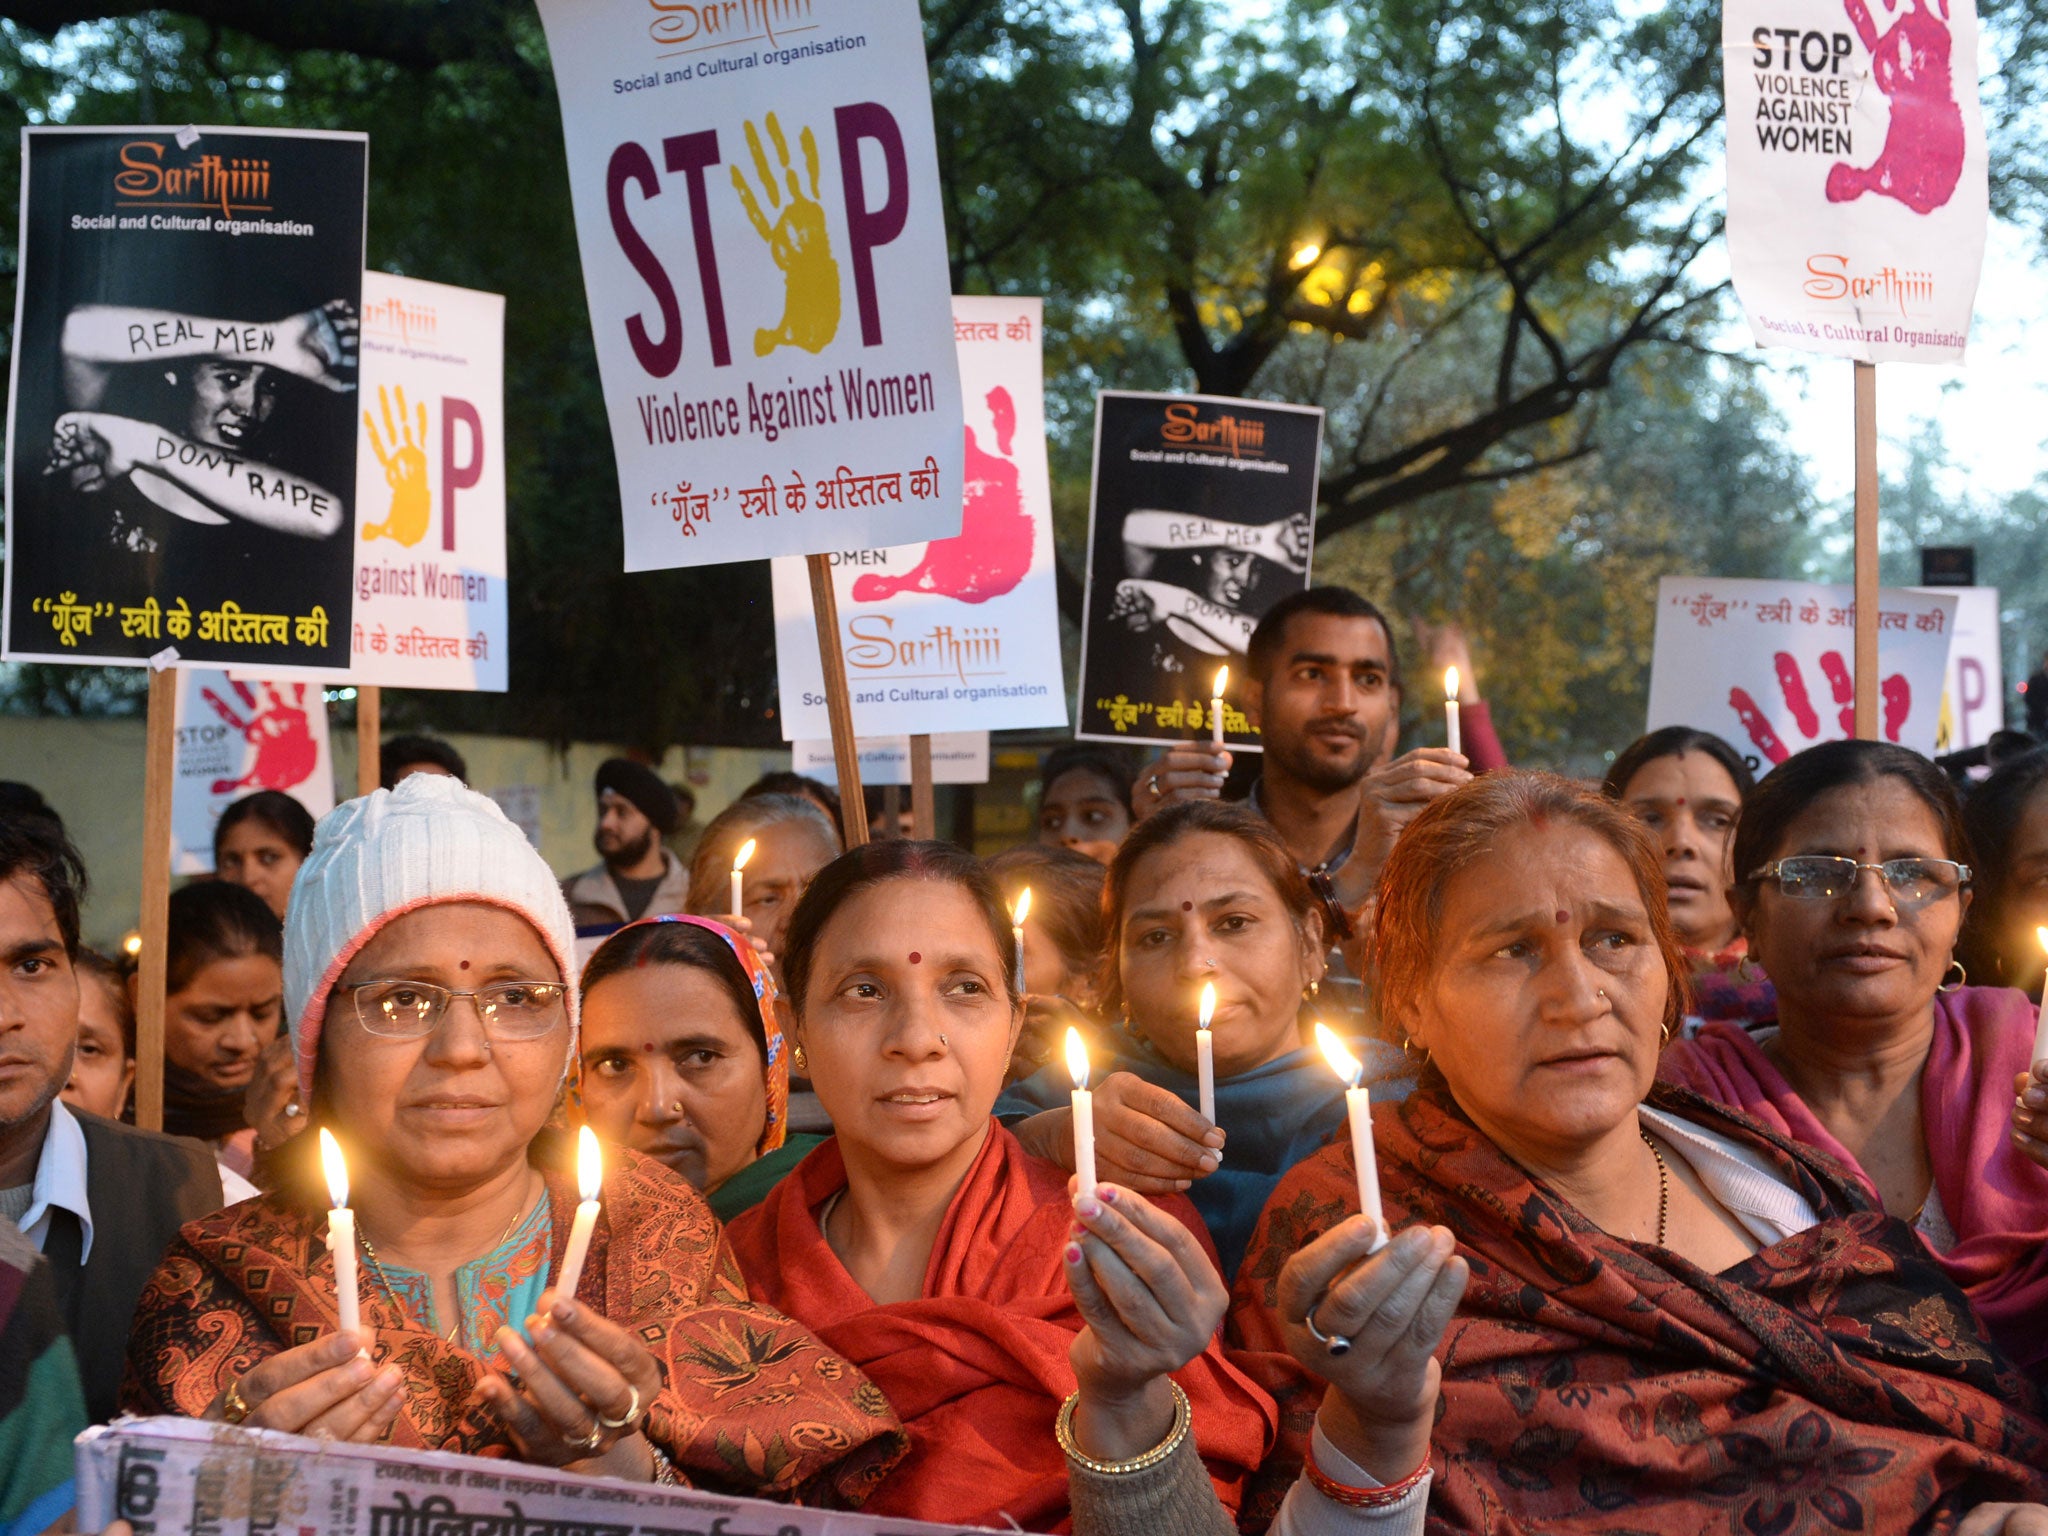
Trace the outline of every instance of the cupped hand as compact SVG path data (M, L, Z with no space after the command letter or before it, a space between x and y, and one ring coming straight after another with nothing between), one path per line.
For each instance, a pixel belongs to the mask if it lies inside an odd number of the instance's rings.
M1226 1135L1179 1096L1128 1072L1115 1072L1093 1093L1097 1176L1149 1195L1181 1192L1220 1166ZM1073 1161L1071 1131L1069 1127L1067 1164Z
M717 920L744 938L754 951L764 967L773 967L777 959L765 939L757 933L755 925L751 919L739 914L720 914Z
M341 393L353 388L358 361L359 322L353 306L347 300L337 299L277 322L280 344L274 354L263 359L329 390Z
M1373 1255L1374 1227L1364 1217L1349 1218L1290 1257L1277 1282L1278 1315L1289 1350L1301 1364L1337 1390L1326 1396L1320 1422L1342 1452L1385 1483L1404 1477L1425 1458L1441 1374L1434 1354L1465 1291L1470 1266L1456 1254L1452 1233L1441 1227L1410 1228ZM1334 1352L1308 1330L1310 1316L1325 1338L1349 1340L1349 1349Z
M1472 779L1468 758L1445 748L1419 748L1371 769L1361 782L1361 809L1351 857L1341 870L1350 890L1340 883L1340 892L1347 901L1364 898L1401 831L1432 801L1453 791Z
M267 1152L275 1150L303 1130L308 1120L298 1102L297 1064L294 1044L289 1035L282 1032L261 1052L244 1100L245 1118L255 1131L258 1147ZM301 1112L286 1113L295 1108Z
M2048 1536L2048 1507L2041 1504L1993 1503L1976 1506L1956 1527L1956 1536Z
M370 1444L379 1440L394 1422L402 1402L402 1375L395 1366L377 1367L362 1354L368 1335L337 1333L269 1357L238 1379L239 1395L249 1411L243 1422L252 1426L336 1440ZM226 1421L228 1389L223 1389L203 1415L204 1419Z
M2015 1076L2016 1103L2013 1115L2013 1140L2020 1152L2038 1165L2048 1169L2048 1060L2033 1062L2030 1071Z
M1155 1379L1182 1368L1202 1353L1221 1326L1229 1298L1214 1264L1188 1228L1130 1189L1103 1183L1094 1197L1078 1201L1075 1210L1078 1232L1065 1251L1067 1279L1086 1325L1070 1347L1070 1358L1083 1391L1114 1399L1131 1396Z
M1233 758L1227 750L1214 750L1204 743L1171 747L1139 774L1131 795L1133 818L1141 820L1166 806L1191 800L1220 798Z
M527 1322L527 1337L503 1327L494 1340L519 1380L517 1387L500 1372L488 1372L478 1381L477 1396L503 1422L524 1460L645 1479L653 1465L638 1428L662 1381L654 1356L630 1333L581 1303L559 1296L551 1289L542 1296L539 1310ZM601 1424L601 1417L624 1423Z

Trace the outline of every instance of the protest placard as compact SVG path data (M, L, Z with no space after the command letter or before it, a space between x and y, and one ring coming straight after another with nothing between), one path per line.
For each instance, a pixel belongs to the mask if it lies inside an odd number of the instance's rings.
M1667 577L1659 585L1647 729L1684 724L1722 735L1762 774L1809 745L1853 736L1853 683L1850 654L1855 619L1853 588L1800 582ZM1942 682L1958 608L1954 589L1944 592L1881 588L1877 630L1881 738L1927 754L1933 752L1941 710Z
M562 1536L940 1536L970 1528L818 1509L613 1478L585 1476L509 1460L307 1437L183 1418L129 1418L89 1429L75 1441L78 1528L99 1532L115 1519L128 1520L136 1536Z
M1246 644L1260 617L1282 598L1309 586L1323 413L1319 409L1216 397L1105 391L1098 395L1077 734L1082 739L1163 743L1210 734L1212 689L1218 667L1229 665L1236 680L1225 700L1226 737L1232 749L1259 750L1258 735L1238 705Z
M355 555L355 613L350 632L349 680L360 685L504 692L507 686L509 647L506 583L502 296L375 272L364 273L360 432L357 466L360 508Z
M188 662L226 666L345 667L349 641L367 136L251 129L28 128L23 135L21 240L8 431L4 653L15 660L137 664L172 647Z
M1908 4L1889 12L1861 0L1726 0L1723 12L1729 250L1735 287L1759 346L1780 346L1863 361L1949 361L1961 358L1967 341L1988 219L1987 153L1978 93L1978 27L1974 0Z
M234 801L261 790L277 790L296 798L316 820L335 806L334 779L327 713L320 684L286 679L262 679L204 668L179 668L171 822L173 872L182 875L214 873L213 837L222 812Z
M932 783L987 784L990 777L990 737L987 731L931 733ZM912 784L911 740L908 735L858 739L858 752L863 785L904 786ZM833 745L828 739L792 741L792 766L795 772L837 782Z
M916 0L808 0L721 6L649 6L642 0L540 0L561 106L582 264L619 474L627 571L919 542L959 532L962 419L923 28Z
M1041 299L955 296L952 309L966 415L963 519L957 536L920 545L830 553L856 730L863 736L1066 725L1042 384ZM772 569L782 730L785 741L829 736L825 690L807 571L801 558L775 559Z
M1942 708L1935 750L1945 753L1986 744L1993 733L2005 728L2005 698L1998 589L1989 587L1912 588L1916 592L1948 592L1958 599L1944 682Z

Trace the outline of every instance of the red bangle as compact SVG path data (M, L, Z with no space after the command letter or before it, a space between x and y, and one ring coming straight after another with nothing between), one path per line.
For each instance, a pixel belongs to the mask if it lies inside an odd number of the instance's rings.
M1337 1482L1322 1471L1317 1464L1312 1447L1305 1463L1305 1474L1318 1492L1335 1503L1352 1508L1383 1508L1400 1502L1408 1496L1432 1470L1427 1456L1421 1466L1398 1482L1370 1488L1360 1488Z

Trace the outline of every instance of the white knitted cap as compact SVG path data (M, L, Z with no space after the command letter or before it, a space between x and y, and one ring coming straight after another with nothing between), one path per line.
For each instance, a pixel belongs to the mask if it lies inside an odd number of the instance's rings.
M556 878L526 837L491 800L449 776L413 773L396 787L346 801L319 820L310 853L293 883L284 928L284 1004L298 1065L301 1102L309 1103L318 1043L330 991L353 958L386 923L408 911L433 903L476 902L505 908L525 918L542 938L566 982L573 1059L578 1027L574 926Z

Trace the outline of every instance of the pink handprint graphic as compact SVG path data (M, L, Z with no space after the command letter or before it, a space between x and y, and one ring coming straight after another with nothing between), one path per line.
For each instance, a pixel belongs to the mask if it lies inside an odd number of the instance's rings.
M307 780L317 768L319 750L309 728L305 684L288 684L289 701L276 683L264 683L265 701L246 684L231 680L229 684L242 703L242 714L207 687L200 690L211 707L230 728L240 731L254 750L253 761L242 779L214 780L210 792L221 795L245 788L289 791Z
M1029 571L1034 545L1034 520L1022 510L1018 470L1012 456L1017 413L1009 392L998 385L986 395L999 456L981 450L972 425L965 430L965 494L961 534L929 543L920 564L900 577L865 573L854 582L851 594L856 602L877 602L906 591L948 596L974 604L1010 593Z
M1820 736L1821 722L1797 659L1782 650L1773 657L1782 699L1796 726L1809 744ZM1730 689L1729 703L1751 741L1772 764L1783 763L1792 754L1750 692L1740 686ZM1820 657L1820 668L1830 687L1842 737L1854 736L1854 683L1843 655L1831 650ZM1911 709L1911 687L1903 674L1894 674L1879 683L1883 732L1887 740L1897 742Z
M1873 83L1890 99L1890 119L1885 144L1875 164L1863 169L1841 161L1830 167L1825 192L1830 203L1850 202L1869 191L1894 198L1922 216L1946 205L1959 183L1965 152L1965 124L1953 90L1947 0L1900 0L1904 10L1881 38L1866 0L1843 0L1850 20L1872 58ZM1927 7L1940 4L1940 18Z

